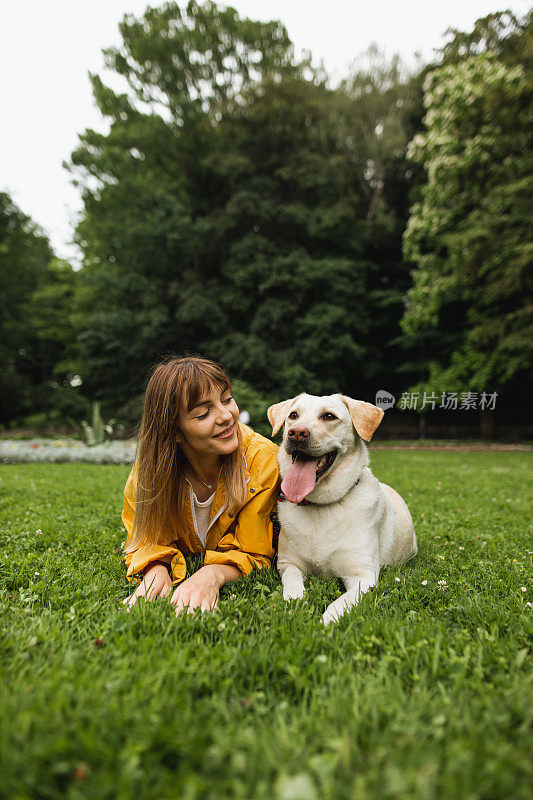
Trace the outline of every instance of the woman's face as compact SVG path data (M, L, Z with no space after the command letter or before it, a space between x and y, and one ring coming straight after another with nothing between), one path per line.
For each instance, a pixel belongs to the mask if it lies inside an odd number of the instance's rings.
M192 450L198 455L226 455L235 451L238 446L237 423L239 415L239 409L229 390L214 386L205 396L200 398L200 403L189 411L182 405L180 409L180 433L179 442L186 455Z

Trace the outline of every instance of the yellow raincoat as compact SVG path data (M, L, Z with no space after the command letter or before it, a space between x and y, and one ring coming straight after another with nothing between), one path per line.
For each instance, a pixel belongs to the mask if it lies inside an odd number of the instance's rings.
M247 494L245 502L235 514L227 513L224 503L224 485L220 476L211 510L206 538L205 549L196 533L190 484L188 485L189 501L186 507L186 527L179 539L167 545L146 545L125 556L128 580L132 581L150 562L159 561L169 564L173 585L179 584L186 576L185 555L205 550L204 564L227 564L235 566L246 576L255 568L260 569L264 566L269 566L274 554L273 543L273 526L271 518L277 498L278 470L277 445L239 422L243 441ZM122 519L128 534L126 545L133 531L136 485L136 464L134 464L127 480L123 495Z

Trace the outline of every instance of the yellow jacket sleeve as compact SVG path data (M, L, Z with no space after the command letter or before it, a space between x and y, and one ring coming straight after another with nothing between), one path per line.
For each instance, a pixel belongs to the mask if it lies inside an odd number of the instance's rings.
M246 576L254 569L260 569L264 566L269 566L274 555L273 540L273 524L271 518L277 500L278 468L276 451L272 449L265 453L258 454L255 458L262 458L261 463L253 469L252 476L247 488L249 499L237 514L234 530L226 533L218 543L215 550L205 550L204 564L228 564L236 567ZM261 488L257 488L255 481L259 483Z
M186 574L186 561L180 550L171 545L166 546L156 545L146 545L139 548L132 553L126 553L125 560L127 568L127 581L136 581L140 579L139 573L143 571L151 562L162 561L169 564L171 571L173 585L176 585L184 579ZM122 520L127 532L126 547L130 539L133 531L136 488L136 469L134 464L127 481L123 494L123 503Z

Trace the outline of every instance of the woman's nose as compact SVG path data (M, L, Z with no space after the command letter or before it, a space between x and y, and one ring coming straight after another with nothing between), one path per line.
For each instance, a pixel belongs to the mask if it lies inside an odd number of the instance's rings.
M218 419L225 421L228 421L233 418L230 410L227 406L221 405L218 408Z

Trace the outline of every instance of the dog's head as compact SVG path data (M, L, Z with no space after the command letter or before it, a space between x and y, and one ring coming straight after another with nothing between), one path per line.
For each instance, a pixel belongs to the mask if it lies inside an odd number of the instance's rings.
M348 470L347 457L359 450L361 455L366 451L360 439L370 441L383 416L383 411L372 404L346 397L339 394L318 397L306 394L302 394L271 406L267 412L274 436L284 424L283 442L279 454L280 473L283 480L282 490L289 501L298 503L312 493L314 502L332 502L343 488L340 484L335 491L332 486L333 475L344 485L342 463ZM346 481L351 479L346 470Z

